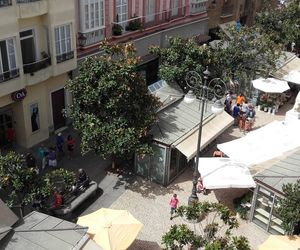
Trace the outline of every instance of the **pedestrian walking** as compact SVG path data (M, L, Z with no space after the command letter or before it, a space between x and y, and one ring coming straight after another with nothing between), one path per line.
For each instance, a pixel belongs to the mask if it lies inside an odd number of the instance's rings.
M173 214L176 213L177 208L179 201L177 197L177 194L173 194L173 196L170 201L169 203L171 207L170 214L171 214L170 219L171 221L173 218Z
M71 135L68 135L67 140L67 148L69 155L69 159L72 159L73 153L75 146L75 141Z
M235 104L237 105L234 105L232 113L232 117L234 118L234 126L238 126L240 117L240 104L238 103Z
M39 146L38 151L38 156L40 160L41 164L41 170L45 170L44 169L46 165L46 154L44 145L43 144Z
M53 168L57 167L57 159L56 152L54 147L50 147L50 150L48 156L48 165L49 167L53 167Z
M226 97L225 102L224 101L225 106L224 110L229 114L231 115L231 111L232 99L232 93L231 91L227 93Z
M63 157L64 155L63 147L65 142L63 137L62 134L63 133L58 133L56 137L56 144L58 152L58 154L62 155Z
M14 149L14 146L16 138L16 134L15 129L11 126L13 125L9 125L7 129L6 130L6 137L8 145L11 149Z
M241 93L237 96L236 101L236 103L240 105L241 105L246 101L245 97L243 93Z

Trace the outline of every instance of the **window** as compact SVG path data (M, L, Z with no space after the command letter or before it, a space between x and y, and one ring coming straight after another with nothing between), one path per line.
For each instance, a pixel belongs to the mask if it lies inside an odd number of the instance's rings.
M84 3L84 12L82 16L83 20L81 20L83 25L81 26L82 30L83 31L87 32L88 31L93 31L98 29L104 26L104 0L84 0L83 5Z
M126 22L128 18L127 17L127 0L117 0L116 3L116 7L117 19L116 21L122 24L119 25L124 26L125 24L125 20Z
M71 59L74 57L74 53L72 50L72 43L71 28L71 24L66 24L68 25L63 25L55 28L55 37L56 53L57 63L63 62L63 61Z
M15 51L15 42L14 38L8 38L8 39L0 41L0 82L14 78L18 76L19 75L19 71L17 68L16 56Z
M156 0L146 0L146 9L145 13L146 17L146 22L150 22L154 21L155 17L155 6L154 1Z
M171 15L173 16L177 16L178 14L179 0L171 0Z

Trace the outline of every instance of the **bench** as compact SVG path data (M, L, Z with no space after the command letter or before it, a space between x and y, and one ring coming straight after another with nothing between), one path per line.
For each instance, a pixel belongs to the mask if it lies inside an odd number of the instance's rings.
M81 193L77 195L72 195L67 197L69 198L64 197L64 204L61 208L57 209L55 209L52 211L55 215L59 215L61 216L69 214L73 211L81 204L87 199L91 196L95 195L98 188L98 186L96 182L95 181L91 181L89 184L89 187L88 187Z

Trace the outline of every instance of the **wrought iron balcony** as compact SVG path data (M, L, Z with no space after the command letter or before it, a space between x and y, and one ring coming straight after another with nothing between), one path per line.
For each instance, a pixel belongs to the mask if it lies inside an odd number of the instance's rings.
M190 4L190 10L191 14L202 13L207 11L207 9L208 1L206 0L192 0Z
M28 3L40 1L42 0L17 0L16 2L19 4Z
M105 28L103 28L98 30L87 32L79 32L78 35L78 42L81 47L89 46L100 42L101 41L105 39Z
M61 63L63 62L74 58L74 51L72 51L59 55L57 55L56 58L57 63Z
M32 73L36 72L47 67L51 65L51 58L49 55L41 60L34 62L26 64L23 65L24 72L25 74Z
M2 7L11 6L12 4L12 0L0 0L0 9Z
M0 74L0 83L13 79L19 77L19 69L15 69L1 73Z

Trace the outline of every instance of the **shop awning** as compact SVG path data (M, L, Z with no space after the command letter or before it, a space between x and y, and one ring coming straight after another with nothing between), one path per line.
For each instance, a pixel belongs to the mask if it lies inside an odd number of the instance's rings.
M225 112L223 112L223 113L217 116L216 116L203 125L201 141L200 150L204 149L207 145L222 133L229 127L233 124L233 118ZM174 146L182 153L186 156L188 160L192 159L196 154L197 148L198 134L198 130Z
M295 84L300 84L300 60L298 57L294 56L291 60L289 60L281 67L274 73L272 75L277 78L280 79L290 82L297 83Z
M296 120L297 121L291 121L287 123L283 123L282 121L274 121L268 124L261 128L255 130L249 133L244 137L224 143L217 145L218 149L223 152L232 159L237 161L242 162L247 165L255 165L266 161L282 155L286 152L300 147L300 121Z
M257 186L250 173L248 166L242 163L234 161L229 158L221 158L211 157L213 158L200 157L199 159L198 170L202 177L204 186L208 189L213 189L236 188L249 188Z

